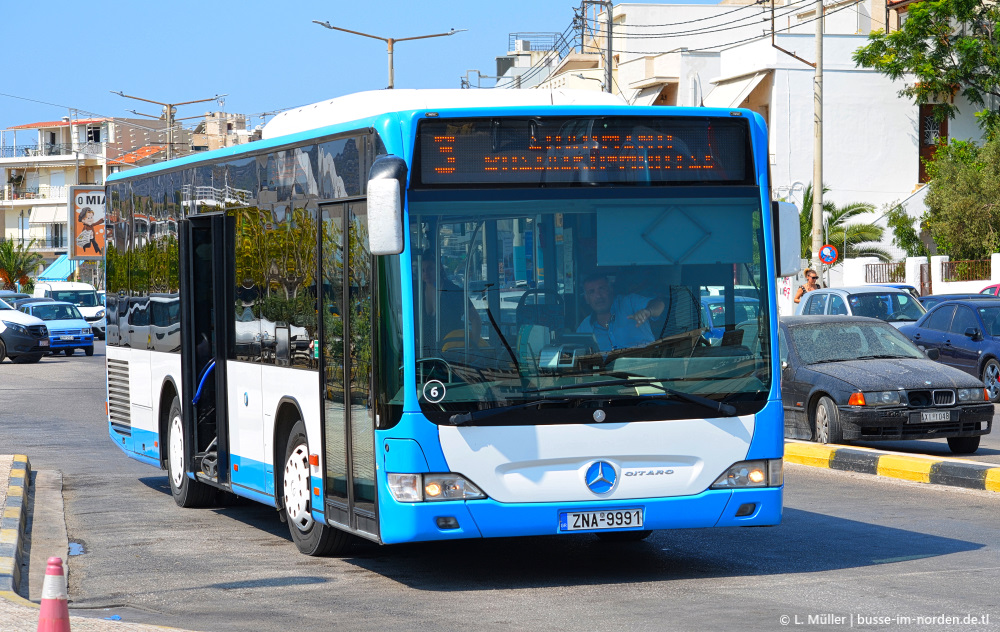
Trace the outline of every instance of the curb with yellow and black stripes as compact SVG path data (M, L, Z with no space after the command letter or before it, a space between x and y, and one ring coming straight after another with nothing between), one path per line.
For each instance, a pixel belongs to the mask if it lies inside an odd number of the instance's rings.
M786 462L845 471L868 474L916 482L959 487L970 489L1000 492L1000 466L996 466L958 459L883 452L876 450L786 440L784 458Z
M28 488L30 484L30 465L27 455L14 455L11 463L11 467L5 495L0 497L3 502L2 511L0 515L0 598L35 607L37 606L19 596L18 591L21 578L21 570L24 554L24 533L27 517Z

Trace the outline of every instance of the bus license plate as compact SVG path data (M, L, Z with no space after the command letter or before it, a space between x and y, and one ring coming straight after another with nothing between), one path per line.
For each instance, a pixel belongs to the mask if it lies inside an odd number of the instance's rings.
M637 528L643 526L643 510L639 508L607 510L605 511L565 512L559 514L559 531L593 530L606 529Z
M946 422L951 420L951 415L950 411L942 411L938 412L921 412L921 422Z

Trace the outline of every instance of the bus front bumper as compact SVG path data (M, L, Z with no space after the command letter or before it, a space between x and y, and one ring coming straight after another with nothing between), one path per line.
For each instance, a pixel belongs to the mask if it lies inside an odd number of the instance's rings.
M382 543L389 543L486 537L534 536L613 531L779 525L781 520L783 487L732 490L709 490L693 496L606 501L555 503L501 503L491 499L467 501L400 504L391 499L383 504L380 518ZM643 527L626 529L563 531L560 527L560 514L571 512L627 510L643 509ZM451 528L441 528L442 518L455 521L443 520Z

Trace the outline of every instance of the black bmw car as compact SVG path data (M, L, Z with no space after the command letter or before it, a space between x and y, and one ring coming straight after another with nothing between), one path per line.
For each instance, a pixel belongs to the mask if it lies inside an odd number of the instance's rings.
M965 372L934 362L895 328L877 319L846 316L793 316L780 319L779 334L783 406L785 413L785 436L825 443L838 443L851 440L890 440L947 438L950 450L957 454L970 454L978 449L981 435L990 433L993 409L981 381Z

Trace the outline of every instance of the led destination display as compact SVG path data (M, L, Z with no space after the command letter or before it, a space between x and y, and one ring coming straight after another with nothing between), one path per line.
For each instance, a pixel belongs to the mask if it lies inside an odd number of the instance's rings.
M537 119L442 119L422 121L418 130L417 151L419 185L462 185L569 186L583 184L651 184L708 183L751 184L747 120L742 118L687 118L631 117L559 118Z

